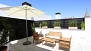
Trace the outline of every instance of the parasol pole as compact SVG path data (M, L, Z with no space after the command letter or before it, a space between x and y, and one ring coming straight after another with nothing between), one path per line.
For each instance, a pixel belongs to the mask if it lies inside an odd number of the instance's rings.
M28 32L27 21L27 11L28 9L26 4L25 6L24 10L25 8L25 12L26 24L26 41L22 44L24 45L28 45L32 43L29 41L28 40Z

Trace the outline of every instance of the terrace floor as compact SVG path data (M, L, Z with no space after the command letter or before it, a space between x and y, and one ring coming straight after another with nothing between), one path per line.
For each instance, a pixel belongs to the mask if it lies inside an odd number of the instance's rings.
M46 43L46 44L42 46L42 43L38 44L37 44L36 40L35 43L32 42L33 41L33 37L31 37L33 36L29 37L29 42L30 40L32 43L29 45L23 45L23 41L24 43L26 39L25 38L23 39L18 40L17 43L13 42L15 41L12 42L16 44L14 44L11 44L10 42L10 51L67 51L69 50L65 48L63 48L61 46L60 50L58 50L58 43L56 43L56 45L52 50L52 47L50 43ZM84 44L76 43L71 43L71 50L69 51L91 51L91 47L90 49L91 45Z

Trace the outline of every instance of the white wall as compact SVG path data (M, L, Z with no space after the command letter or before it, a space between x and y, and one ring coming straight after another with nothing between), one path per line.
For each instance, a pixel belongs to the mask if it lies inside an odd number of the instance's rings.
M90 41L91 37L91 18L85 18L85 32L86 42L91 43L91 39Z
M91 18L85 18L85 28L86 32L87 32L91 33Z

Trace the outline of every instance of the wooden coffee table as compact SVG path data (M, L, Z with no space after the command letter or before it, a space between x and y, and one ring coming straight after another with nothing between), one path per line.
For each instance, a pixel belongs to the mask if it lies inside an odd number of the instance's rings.
M52 43L52 47L53 49L56 44L56 39L50 38L43 38L42 41L42 46L44 41L47 42L48 42Z

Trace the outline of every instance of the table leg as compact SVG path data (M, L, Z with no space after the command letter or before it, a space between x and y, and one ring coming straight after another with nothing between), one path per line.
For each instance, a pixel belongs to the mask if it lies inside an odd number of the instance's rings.
M42 41L42 46L43 44L43 39Z
M55 40L55 44L56 46L56 42Z
M52 43L52 48L54 48L54 43Z
M56 44L56 42L53 42L52 47L53 49Z

